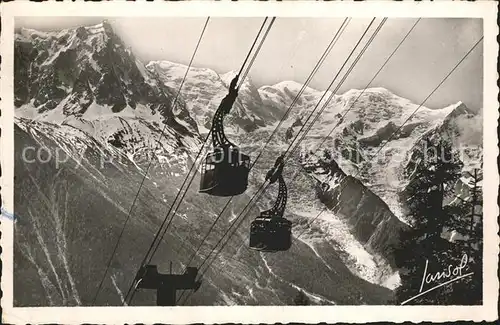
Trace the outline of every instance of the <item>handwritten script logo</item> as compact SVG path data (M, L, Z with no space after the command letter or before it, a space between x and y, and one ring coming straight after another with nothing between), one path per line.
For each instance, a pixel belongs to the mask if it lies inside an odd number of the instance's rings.
M463 274L463 269L467 266L468 260L467 254L464 254L461 259L460 264L458 265L449 264L447 268L440 272L434 273L428 273L428 261L426 258L426 262L419 293L411 298L400 304L403 305L427 293L445 285L459 280L464 278L473 274L473 272ZM442 279L450 279L446 281L438 284L424 291L424 284L433 284Z

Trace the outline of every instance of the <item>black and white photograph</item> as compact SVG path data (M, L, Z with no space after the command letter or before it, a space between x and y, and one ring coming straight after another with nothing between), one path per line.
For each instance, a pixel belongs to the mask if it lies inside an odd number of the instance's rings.
M376 15L296 16L269 14L262 10L255 17L217 14L153 16L106 14L90 9L84 14L10 14L10 48L2 42L2 139L2 172L2 232L9 231L7 238L2 234L2 308L6 301L4 281L11 281L7 299L12 316L17 307L27 314L32 307L115 307L114 315L129 307L296 306L336 307L347 306L484 306L499 301L486 293L498 287L497 169L493 169L496 150L497 89L484 65L488 44L496 42L483 17L392 16L381 11ZM486 86L494 88L488 101L484 95ZM490 243L493 254L487 257L485 246ZM12 78L5 87L5 73Z

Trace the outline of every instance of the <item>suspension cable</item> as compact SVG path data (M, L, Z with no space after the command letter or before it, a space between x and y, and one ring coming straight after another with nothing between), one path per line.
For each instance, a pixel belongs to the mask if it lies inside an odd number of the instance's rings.
M325 50L298 93L293 100L291 104L274 130L264 145L261 149L259 154L252 164L250 168L251 170L258 160L268 144L277 131L281 125L287 118L291 110L298 101L303 92L307 87L310 82L331 51L333 47L337 42L340 36L343 32L349 23L350 18L345 18L341 26L338 30ZM229 205L233 197L231 197L227 202L217 217L211 225L209 229L193 254L191 255L186 264L186 266L189 265L196 256L218 221L222 216Z
M269 25L268 26L266 31L250 62L242 77L239 81L240 82L238 87L240 87L243 83L246 77L254 63L254 62L264 43L277 17L273 17Z
M358 94L354 101L350 104L348 108L344 113L338 120L342 120L349 112L354 106L367 89L387 64L411 33L422 18L418 18L416 21L403 38L393 51L378 70L369 82L365 86L363 90ZM323 145L333 132L339 125L338 122L329 132L323 139L318 146L314 149L314 153L318 151ZM323 106L323 110L331 100L332 96L331 95L329 99ZM292 183L296 179L299 173L298 171L292 179Z
M236 88L239 90L239 88L243 85L243 81L244 81L253 64L258 52L260 51L260 47L261 47L270 30L271 26L273 25L274 21L276 18L274 17L268 29L265 34L264 38L261 42L259 47L258 48L251 61L249 66L245 71L243 78L241 78L241 74L244 68L246 63L252 52L254 47L258 40L265 24L268 18L266 17L256 37L252 46L249 51L245 60L240 70L237 75L238 76L239 76L238 84ZM240 104L243 108L244 105L240 98L236 96L236 102Z
M389 61L394 55L405 41L414 29L419 22L420 22L421 18L418 18L416 21L393 51L378 70L372 78L366 85L362 91L358 95L343 115L338 120L342 120L349 112L354 106L367 89L377 77L380 73L385 67ZM323 145L337 127L340 124L336 124L330 131L327 136L323 138L322 142L319 144L315 150L316 151Z
M290 153L291 157L295 151L298 147L300 143L305 139L305 137L310 131L312 127L318 120L321 115L328 106L331 101L345 81L357 63L370 45L381 29L387 20L387 18L384 18L370 38L363 48L357 56L353 63L343 77L337 86L331 94L316 116L313 120L311 124L307 127L305 131L301 136L297 144Z
M350 57L351 57L354 52L356 48L364 37L371 26L375 18L374 18L366 29L365 32L360 38L356 45L351 52L351 53L344 63L344 66L348 61ZM292 142L288 147L285 153L288 152L293 144L294 141L292 141ZM337 74L334 78L329 87L333 84L339 73L338 72ZM317 109L318 105L317 105L313 111L310 114L308 119L310 118L316 109ZM324 96L324 94L318 102L318 104L321 102ZM237 219L243 214L241 212ZM343 65L341 69L339 69L339 72L343 69ZM325 95L328 91L328 88L325 92ZM303 128L305 125L305 124L301 127Z
M212 248L201 264L198 268L199 270L207 262L210 257L214 252L217 246L221 243L224 238L232 228L236 225L236 230L240 226L241 222L245 219L239 219L245 210L249 207L256 197L258 198L255 201L259 200L265 191L267 185L265 189L266 182L264 182L258 189L255 194L251 197L250 201L246 204L238 216L236 217L234 222L230 226L224 233L218 241ZM183 296L185 292L183 292L176 301L179 302ZM185 302L189 298L191 294L189 292L185 299ZM223 245L227 244L227 240ZM202 273L200 277L201 278L204 273ZM217 252L216 256L219 254Z
M341 67L323 94L314 108L308 116L308 117L299 130L293 139L290 145L286 151L285 150L284 156L286 156L293 144L298 138L302 131L306 126L312 116L319 106L322 101L323 100L341 72L361 42L373 23L376 18L373 18L358 41Z
M165 234L172 222L175 216L176 212L179 207L196 175L198 168L194 172L185 190L174 211L161 236L158 237L169 216L172 209L176 202L172 204L157 232L154 239L141 263L141 267L148 263L152 258L156 252ZM185 179L184 182L179 190L177 198L181 192L183 186L186 182L189 177L189 175L193 169L199 156L200 156L207 141L211 133L211 129L207 135L207 136L203 145L195 159L188 174ZM241 73L261 33L267 18L265 18L264 22L261 27L240 70ZM134 285L135 279L134 280L129 288L125 297L125 302L131 301L135 292L136 286ZM261 42L261 43L252 60L251 63L252 64L265 39L265 37ZM249 66L247 70L248 72L251 66ZM269 27L266 34L266 36L269 31ZM156 239L161 238L158 240Z
M341 68L321 98L315 108L310 114L306 122L301 129L302 130L326 94L333 84L338 75L345 65L349 60L353 53L364 37L373 23L375 19L374 17L360 38L356 45L353 49ZM249 206L252 200L250 201L241 212L235 220L237 220L230 226L233 226L237 222L240 217L240 219L237 226L229 236L228 236L226 241L221 247L210 264L208 266L202 274L202 275L207 271L210 266L215 260L218 255L224 248L234 234L235 234L236 230L246 217L246 214L243 214L247 206ZM213 248L209 255L205 258L200 268L204 265L210 256L213 251L214 251L218 244L218 242ZM287 147L285 154L289 151L295 140ZM231 228L230 227L225 233L219 242L223 239L223 237L227 235ZM259 189L263 187L266 183L265 181ZM189 293L185 300L186 301L189 297ZM252 199L256 196L258 192L252 197ZM269 185L267 183L266 190ZM182 294L181 296L178 301L182 298ZM300 132L296 135L300 134ZM243 215L243 219L241 217Z
M389 61L401 46L416 26L421 19L422 18L418 18L417 20L403 38L393 51L378 70L372 78L366 85L363 90L362 90L344 113L338 120L342 120L348 113L352 109L359 99L387 64ZM314 153L318 151L330 136L333 132L339 125L338 122L329 132L323 139L318 146L314 149ZM324 104L323 109L327 106L333 96L330 96L329 100ZM297 172L292 179L292 183L296 179L299 173Z
M91 304L95 305L96 300L101 289L112 262L114 255L115 255L121 239L124 233L127 224L130 218L131 214L139 195L141 189L143 185L151 167L154 158L151 158L145 173L139 186L139 188L135 196L126 218L117 240L107 264L106 268L95 295ZM171 109L173 110L177 103L178 97L180 93L192 63L202 39L209 21L210 17L207 17L203 28L194 51L192 56L188 67L172 104ZM161 140L164 135L167 126L166 122L159 137L158 142L159 145ZM157 148L156 146L154 152Z

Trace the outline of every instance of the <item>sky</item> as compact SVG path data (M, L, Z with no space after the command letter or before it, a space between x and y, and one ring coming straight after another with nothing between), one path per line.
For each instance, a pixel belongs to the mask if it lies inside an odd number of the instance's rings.
M387 88L394 93L420 104L483 35L482 19L460 18L422 18L408 37L370 86ZM141 61L164 60L188 64L207 18L157 17L140 18L72 17L18 17L15 26L48 31L84 25L92 25L107 19L115 31ZM270 85L289 79L303 84L342 23L343 18L300 18L278 17L275 22L249 74L255 86ZM239 70L264 19L257 17L246 18L216 17L210 19L192 66L210 68L220 73ZM439 108L463 101L472 111L482 109L483 71L483 43L480 43L436 92L423 105L432 108ZM338 93L342 93L353 88L363 90L416 21L416 18L389 18L343 84ZM310 84L312 88L325 91L370 22L370 18L353 18ZM363 46L381 20L377 17L359 48Z

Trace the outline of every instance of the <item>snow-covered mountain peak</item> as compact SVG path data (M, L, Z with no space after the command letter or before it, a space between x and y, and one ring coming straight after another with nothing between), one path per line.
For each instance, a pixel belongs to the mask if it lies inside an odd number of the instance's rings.
M222 80L226 81L224 82L228 81L230 82L238 73L238 71L236 70L230 70L225 73L223 73L220 75ZM249 80L251 78L247 75L245 78L245 80ZM241 75L239 81L239 83L241 83ZM228 84L229 86L229 83Z
M224 74L219 74L211 69L191 67L188 74L182 89L181 94L185 100L189 112L197 122L200 132L207 132L211 124L213 115L215 111L219 106L223 98L227 95L229 86L237 71L231 71ZM234 105L225 121L226 134L234 133L247 132L275 121L276 119L263 105L259 92L247 76L239 89L238 96ZM147 69L157 75L158 77L165 85L175 89L179 86L186 72L187 66L167 61L152 61L146 65Z
M239 78L238 83L240 86L240 91L245 90L251 90L252 92L256 92L257 90L252 81L251 77L248 74L243 81L241 78L242 77L240 74ZM230 70L220 76L227 88L230 84L234 77L237 75L238 71L234 70Z
M28 84L21 78L16 84L16 106L20 107L19 113L28 112L32 116L84 128L88 122L108 120L110 133L100 132L103 141L123 134L122 130L128 130L134 140L147 139L147 123L160 124L166 120L179 135L171 139L188 140L184 137L208 132L213 116L237 71L231 71L221 74L209 68L190 67L176 107L169 107L187 71L186 65L168 61L153 61L144 66L125 46L113 32L110 24L104 23L57 32L39 32L22 29L18 34L23 41L16 45L16 51L31 60L17 60L18 76L31 75ZM326 137L321 149L329 149L342 170L359 178L397 212L396 196L406 181L403 172L413 149L423 137L436 132L459 143L481 143L481 129L467 126L481 121L461 101L437 110L418 105L382 87L372 87L367 89L352 89L332 97L328 105L315 122L302 144L305 148L314 149ZM240 87L237 99L224 123L228 137L261 129L266 132L280 120L302 87L301 83L288 80L257 89L248 75ZM332 93L307 87L296 102L283 128L298 132L293 126L302 125L315 107L321 108ZM120 126L125 119L131 127ZM93 48L94 43L104 45ZM374 154L382 150L378 158ZM475 150L471 156L478 156Z
M186 73L188 66L183 64L165 60L159 61L151 61L145 65L148 70L163 75L160 77L166 78L170 78L181 81ZM216 80L220 78L218 74L214 71L210 69L206 68L195 67L191 66L188 73L187 77L191 79L192 78L196 78L202 76L205 78L209 78L213 80Z
M85 45L90 48L86 49L90 52L95 52L105 47L108 41L112 39L116 42L121 42L114 32L112 26L106 22L93 25L70 28L54 31L40 31L33 29L21 27L16 35L16 41L30 41L45 48L52 50L50 54L57 54L61 51L61 48L72 49L79 47L77 46Z
M407 178L404 174L413 150L417 150L423 138L435 134L452 139L457 146L478 137L466 127L473 122L475 117L464 103L460 102L438 109L433 109L413 103L409 100L396 95L383 87L373 87L365 90L355 89L347 91L341 95L335 95L309 132L301 145L307 154L316 152L321 156L326 149L343 171L359 179L386 202L394 213L399 217L403 217L398 194L406 186ZM302 101L296 105L291 116L306 117L324 93L320 92L307 98L303 96ZM264 93L275 95L266 97L272 99L275 105L279 102L285 108L297 93L291 91L286 97L281 89L267 87L260 90ZM468 160L481 155L473 147L464 159ZM290 124L295 118L290 118ZM460 139L466 136L470 139ZM473 164L466 162L469 167ZM300 88L295 84L295 89ZM322 147L318 147L320 141ZM321 174L321 170L315 171Z
M267 88L265 89L270 89L270 88L282 91L283 92L296 94L301 90L304 85L303 84L296 81L290 80L286 80L288 81L283 81L275 84L271 86L266 86L262 87L262 89ZM307 95L310 94L315 94L322 93L325 91L318 90L308 86L307 85L304 89L303 94ZM330 94L331 92L327 93Z
M28 40L37 37L42 38L46 38L50 37L50 33L45 32L41 31L37 31L37 30L24 27L21 27L16 34L16 41L19 40L23 40L21 39Z

